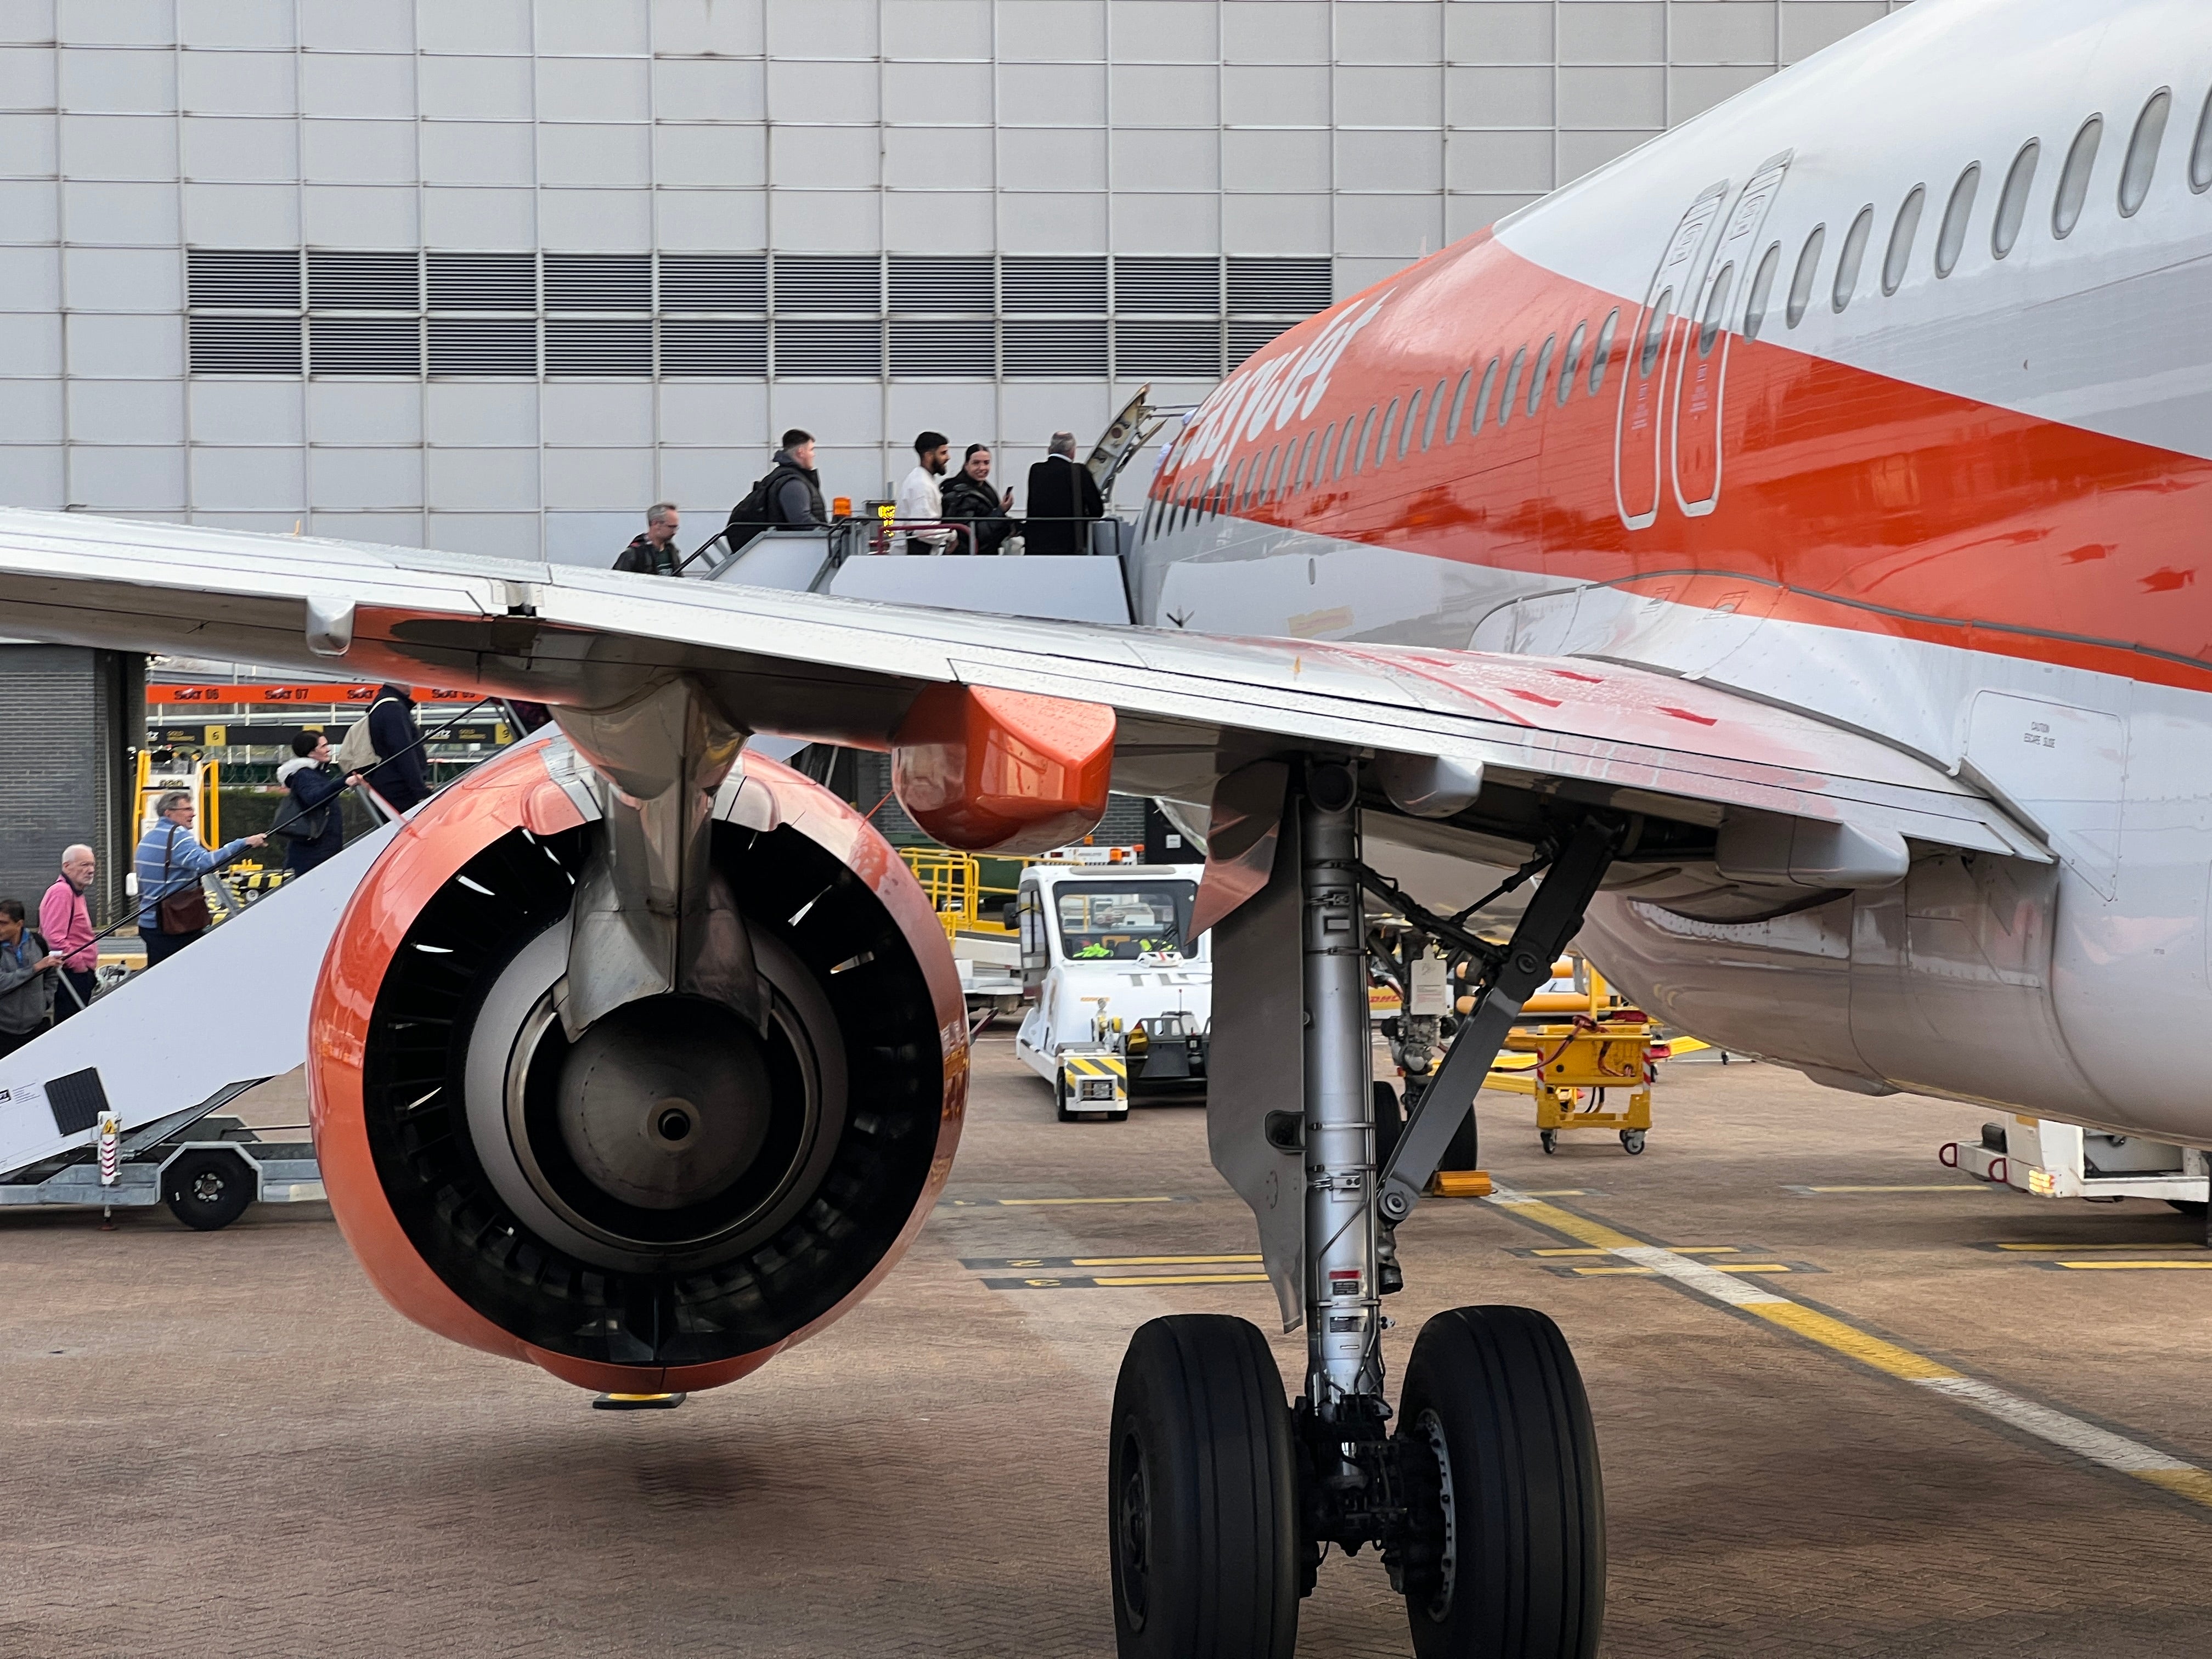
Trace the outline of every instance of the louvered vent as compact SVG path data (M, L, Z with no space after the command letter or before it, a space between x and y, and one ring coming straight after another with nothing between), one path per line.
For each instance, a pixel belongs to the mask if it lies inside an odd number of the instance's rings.
M1119 378L1160 375L1212 379L1221 375L1222 328L1218 322L1177 321L1121 321L1115 325L1115 371Z
M414 377L421 374L420 323L411 319L315 317L309 320L309 371L315 375L395 375Z
M296 311L301 306L301 258L297 250L230 250L195 248L187 254L188 303L192 309L222 308Z
M327 310L374 310L416 313L422 309L419 256L414 252L400 252L312 249L307 252L308 294L311 307Z
M994 271L989 256L918 256L893 254L890 260L890 307L895 311L935 313L989 313L994 309Z
M1231 258L1228 262L1229 308L1237 312L1254 312L1302 317L1327 308L1333 301L1332 260L1325 258Z
M780 375L862 376L874 378L882 374L881 324L861 320L781 320L777 321L775 331L775 372Z
M813 255L779 253L774 261L775 306L779 313L809 312L879 313L883 309L880 260L876 255Z
M189 319L190 371L197 374L254 374L298 375L301 369L301 321L296 315L289 318L194 315Z
M547 253L544 257L544 306L550 311L643 312L653 309L653 276L651 255L643 253Z
M550 375L650 375L653 367L652 322L642 319L549 319L545 325L545 372Z
M1010 377L1064 377L1103 376L1107 371L1107 331L1104 321L1076 320L1045 322L1009 320L1004 326L1003 356L1005 374Z
M463 253L432 252L428 257L429 306L432 309L445 311L536 311L537 306L535 256L528 253Z
M660 324L660 373L665 376L757 376L767 372L767 325L760 320L719 320L665 319ZM666 274L664 262L663 281L665 292Z
M890 331L891 374L898 375L990 377L995 371L994 326L988 321L949 320L932 321L902 319L892 322Z
M761 254L662 253L659 258L659 306L662 312L761 312L767 308L767 259Z
M536 375L537 370L537 325L530 319L432 319L429 325L429 372L433 374Z
M1004 258L1001 271L1002 308L1008 313L1103 313L1107 307L1107 261L1103 256L1020 256Z
M1240 365L1280 335L1287 325L1278 322L1232 319L1228 324L1229 367L1232 369Z
M1120 312L1183 312L1218 315L1222 309L1220 261L1213 258L1153 257L1120 257L1115 262L1115 309Z

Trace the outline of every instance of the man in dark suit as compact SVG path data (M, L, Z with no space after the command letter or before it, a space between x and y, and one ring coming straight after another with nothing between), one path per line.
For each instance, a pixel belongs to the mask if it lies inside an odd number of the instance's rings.
M1063 431L1052 434L1048 457L1029 469L1024 544L1028 555L1076 555L1090 551L1089 523L1104 515L1101 492L1088 467L1076 461L1074 434Z

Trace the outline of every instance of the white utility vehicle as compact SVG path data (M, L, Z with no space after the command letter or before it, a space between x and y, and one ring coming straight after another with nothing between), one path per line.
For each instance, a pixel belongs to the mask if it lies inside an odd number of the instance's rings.
M1131 1087L1203 1088L1210 1041L1211 969L1209 941L1188 936L1198 884L1192 866L1045 862L1024 870L1016 902L1024 996L1033 1000L1017 1035L1017 1052L1022 1061L1054 1085L1061 1121L1080 1116L1127 1118Z

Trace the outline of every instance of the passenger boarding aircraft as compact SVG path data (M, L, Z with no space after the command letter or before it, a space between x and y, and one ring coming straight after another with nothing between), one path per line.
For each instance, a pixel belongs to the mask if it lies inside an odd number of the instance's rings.
M2198 574L2212 468L2212 14L2195 0L1924 0L1284 335L1206 401L1157 472L1133 557L1140 629L993 619L430 553L22 513L0 514L0 601L16 635L471 684L553 703L562 732L490 763L424 806L367 876L325 964L310 1041L319 1149L337 1218L383 1294L431 1328L602 1390L694 1390L735 1380L853 1305L911 1241L945 1178L963 1113L967 1040L954 972L928 904L866 823L800 775L739 751L754 732L890 750L902 800L956 845L1034 848L1095 822L1108 786L1162 798L1208 840L1197 922L1216 927L1215 1163L1252 1204L1285 1314L1310 1337L1295 1410L1255 1328L1213 1316L1155 1321L1132 1340L1110 1430L1116 1626L1124 1655L1286 1655L1325 1541L1382 1546L1424 1656L1590 1655L1603 1612L1603 1510L1587 1403L1557 1328L1528 1310L1458 1309L1424 1328L1392 1414L1376 1340L1406 1222L1511 1018L1576 931L1607 974L1674 1023L1849 1089L1921 1091L2212 1147L2195 1038L2206 1012L2212 831L2212 617ZM1393 1139L1370 1104L1359 890L1385 892L1443 939L1480 866L1543 872L1510 945L1474 942L1482 997Z

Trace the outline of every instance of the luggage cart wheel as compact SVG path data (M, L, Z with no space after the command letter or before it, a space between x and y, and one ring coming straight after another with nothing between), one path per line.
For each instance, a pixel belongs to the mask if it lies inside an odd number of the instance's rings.
M1543 1152L1548 1155L1556 1153L1558 1142L1557 1132L1550 1130L1540 1131L1540 1141Z
M1620 1131L1620 1138L1625 1151L1631 1156L1641 1155L1645 1148L1645 1131L1631 1129Z
M187 1152L176 1159L163 1174L164 1200L177 1219L196 1231L216 1231L235 1222L255 1197L253 1175L241 1158L227 1152L210 1150Z

